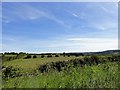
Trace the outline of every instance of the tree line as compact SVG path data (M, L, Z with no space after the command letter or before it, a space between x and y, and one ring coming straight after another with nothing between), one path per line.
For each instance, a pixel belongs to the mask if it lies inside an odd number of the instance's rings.
M39 56L42 58L46 57L50 58L51 57L57 57L62 56L66 57L67 55L67 57L74 56L78 57L79 56L84 56L84 54L80 53L64 53L66 52L60 53L51 53L37 54L30 54L23 52L18 53L12 52L5 52L4 54L3 52L1 56L3 61L9 61L17 59L24 59L37 58Z
M48 63L44 65L40 65L38 69L41 73L48 72L51 70L56 70L60 72L61 71L69 69L71 67L77 67L78 66L83 67L85 65L91 65L89 66L93 65L97 65L101 63L110 62L120 62L120 55L115 55L103 57L99 57L98 55L92 55L90 56L86 56L82 59L79 58L71 60L65 61L61 61Z

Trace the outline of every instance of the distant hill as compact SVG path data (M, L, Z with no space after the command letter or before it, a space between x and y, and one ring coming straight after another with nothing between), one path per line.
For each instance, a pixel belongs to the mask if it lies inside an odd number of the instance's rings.
M106 50L106 51L94 52L85 52L82 54L86 55L97 54L101 54L99 55L103 54L105 55L112 54L116 54L120 53L120 50Z
M116 54L120 54L120 50L105 50L107 51L94 52L68 52L70 53L63 52L67 55L79 55L77 56L82 55L90 55L94 54L101 55ZM33 55L51 55L62 54L64 53L30 53L20 52L23 53ZM3 54L12 55L16 55L20 53L18 53L10 52L6 52ZM3 53L0 53L1 56Z

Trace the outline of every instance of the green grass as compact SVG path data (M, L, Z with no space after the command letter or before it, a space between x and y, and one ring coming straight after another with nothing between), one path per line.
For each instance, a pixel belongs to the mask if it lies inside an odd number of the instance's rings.
M61 57L56 57L46 58L48 57L40 58L36 58L32 59L34 58L28 59L19 59L8 61L3 62L3 66L12 66L16 68L17 67L21 68L22 70L22 72L27 72L25 71L30 72L32 71L37 69L36 68L40 65L41 65L51 62L62 61L66 61L71 59L80 58L84 58L82 56L78 57L73 56L69 57L65 56L67 57L59 56Z
M90 88L117 88L118 84L118 74L119 74L118 70L118 66L117 62L107 62L107 63L96 65L90 66L86 66L77 68L69 68L71 69L67 71L63 71L59 73L56 71L52 71L48 73L41 74L41 73L37 76L24 76L13 78L8 79L10 80L3 80L3 88L15 88L13 87L22 88L54 88L82 88L80 87L85 88L83 87Z

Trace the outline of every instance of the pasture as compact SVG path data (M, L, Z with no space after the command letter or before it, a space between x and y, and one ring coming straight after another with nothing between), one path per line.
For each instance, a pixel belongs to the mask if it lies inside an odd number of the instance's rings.
M24 55L18 54L16 55L6 55L7 58L5 58L2 64L2 88L118 88L119 80L119 76L120 72L118 71L120 56L116 54L112 54L104 55L105 54L98 55L94 54L88 55L82 55L78 56L70 55L66 54L66 55L63 54L58 56L54 55L50 56L52 54L48 55L44 55L44 57L41 56L43 55L37 55L37 53L35 58L35 55L26 54ZM15 58L13 58L11 60L11 56ZM29 55L29 59L28 57Z
M79 68L71 68L70 70L66 71L59 72L59 73L55 71L50 71L52 72L40 74L36 76L25 76L13 78L11 78L8 80L4 80L3 83L3 88L117 88L118 86L118 74L119 76L118 68L118 64L116 62L110 63L112 62L107 62L107 63L91 66L86 66Z
M65 61L67 61L71 59L75 59L76 57L74 56L69 57L65 56L67 57L61 56L59 57L54 57L46 58L48 57L40 58L41 57L36 58L32 59L34 58L26 59L18 59L10 61L3 62L3 66L12 66L16 68L17 66L17 68L21 68L23 73L23 71L26 72L30 72L37 69L38 65L42 65L50 62ZM78 57L76 58L82 58L84 57L80 56Z

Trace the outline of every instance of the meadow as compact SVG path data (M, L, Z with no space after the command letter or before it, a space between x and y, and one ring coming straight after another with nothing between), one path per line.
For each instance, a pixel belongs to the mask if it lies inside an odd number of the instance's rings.
M41 57L36 58L32 59L34 58L26 59L18 59L9 61L3 62L3 66L12 66L16 68L21 68L22 70L22 72L30 72L37 69L39 65L41 65L51 62L63 61L67 61L71 59L75 59L76 58L75 56L67 57L69 56L63 57L65 56L59 56L61 57L57 57L47 58L48 57L40 58ZM78 58L84 58L80 56L81 57L77 57Z
M20 57L22 58L18 58L11 60L7 60L3 61L2 72L2 88L113 88L117 89L119 86L119 73L120 75L119 68L118 69L120 62L119 63L120 57L117 52L117 54L111 54L111 53L107 55L103 54L99 55L95 54L74 56L75 55L60 55L56 57L54 56L56 55L52 55L52 57L47 57L48 55L43 55L45 56L44 58L42 57L41 59L41 55L36 55L38 57L33 58L35 55L31 55L32 57L25 59L27 58L25 58L27 55ZM9 54L7 57L10 56Z
M107 62L109 63L102 64L91 66L85 66L81 68L71 68L70 70L66 71L59 72L59 73L55 71L52 71L48 73L43 73L36 76L30 75L32 76L25 76L13 78L11 78L8 80L4 80L3 83L3 88L117 88L118 86L118 64L116 62L110 63L112 62Z

